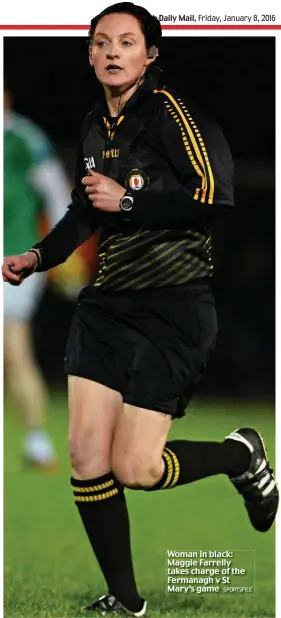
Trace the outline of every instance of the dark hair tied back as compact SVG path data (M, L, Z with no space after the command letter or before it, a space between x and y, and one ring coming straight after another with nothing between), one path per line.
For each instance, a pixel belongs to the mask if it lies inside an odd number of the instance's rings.
M89 44L92 43L95 30L100 19L106 15L114 13L126 13L135 16L139 22L146 41L147 50L152 46L159 48L162 34L161 27L159 20L148 12L145 8L134 4L130 2L122 2L109 6L91 20L91 27L89 31Z

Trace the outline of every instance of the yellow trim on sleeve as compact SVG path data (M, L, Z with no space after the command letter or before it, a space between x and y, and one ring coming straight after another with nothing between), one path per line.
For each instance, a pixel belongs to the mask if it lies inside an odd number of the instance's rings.
M199 187L195 190L194 199L199 201L200 192L202 192L200 201L204 203L208 194L207 202L211 204L213 203L214 191L214 178L208 155L202 138L196 125L189 113L183 105L181 106L169 92L165 90L154 90L155 93L161 93L167 96L177 111L180 118L187 132L197 157L197 162L194 160L187 140L185 136L185 132L181 129L182 137L187 153L197 173L202 179L201 187ZM174 112L171 107L167 104L168 111L174 118ZM198 162L201 165L202 171L199 166ZM186 116L184 112L186 112L188 119ZM208 180L208 174L209 176L209 183ZM200 148L202 151L201 155Z

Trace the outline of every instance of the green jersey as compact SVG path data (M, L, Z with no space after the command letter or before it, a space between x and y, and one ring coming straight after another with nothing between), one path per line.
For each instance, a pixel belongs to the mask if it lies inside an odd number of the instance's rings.
M29 120L13 112L8 112L4 118L4 255L12 255L24 252L38 240L39 227L38 223L40 210L42 206L42 199L32 177L35 168L53 158L53 151L48 139L42 130Z

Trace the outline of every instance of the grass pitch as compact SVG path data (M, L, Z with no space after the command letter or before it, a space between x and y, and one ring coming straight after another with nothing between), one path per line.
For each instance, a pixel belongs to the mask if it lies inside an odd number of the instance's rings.
M151 493L127 491L127 500L131 517L132 541L135 569L140 592L148 601L148 617L237 618L275 617L275 548L274 529L263 535L251 528L242 500L226 478L221 475L186 486L166 491ZM4 512L5 582L4 587L5 617L79 617L96 615L81 608L107 591L84 533L71 494L66 442L67 426L66 399L56 396L50 406L49 427L55 439L61 463L61 471L52 477L32 470L24 470L20 457L21 428L15 414L7 402L5 409L5 467ZM255 550L255 593L167 593L167 549L187 551L212 550ZM195 402L189 409L186 418L174 423L170 437L182 439L221 440L232 430L240 426L253 426L262 432L266 442L271 463L274 463L274 414L270 406ZM239 567L248 570L244 586L253 585L253 568L250 564L253 552L239 552ZM240 577L238 585L243 585Z

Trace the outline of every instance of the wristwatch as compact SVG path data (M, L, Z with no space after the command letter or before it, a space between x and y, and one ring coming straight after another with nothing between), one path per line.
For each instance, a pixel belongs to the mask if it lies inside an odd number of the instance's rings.
M32 247L31 249L26 252L28 253L30 252L35 254L37 259L37 262L36 262L32 272L32 275L42 264L42 257L41 253L39 249L35 248Z
M134 201L134 198L132 194L126 191L124 195L120 200L119 205L120 209L124 212L128 212L132 210L133 205Z

